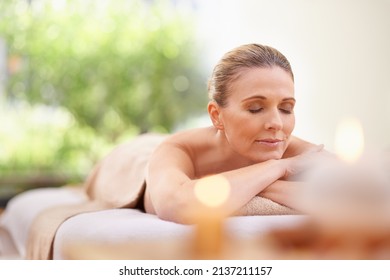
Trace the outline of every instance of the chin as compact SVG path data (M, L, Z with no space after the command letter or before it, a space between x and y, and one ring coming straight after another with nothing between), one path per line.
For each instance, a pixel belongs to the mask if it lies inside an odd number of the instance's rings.
M252 159L257 163L264 162L270 160L278 160L282 158L283 153L279 152L267 152L269 153L265 153L258 157Z

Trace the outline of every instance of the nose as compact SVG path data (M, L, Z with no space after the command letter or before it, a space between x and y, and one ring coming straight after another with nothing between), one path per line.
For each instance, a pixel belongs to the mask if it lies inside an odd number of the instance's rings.
M282 119L278 110L276 109L274 110L270 110L265 123L265 128L268 130L273 130L277 131L282 129L283 128L283 124Z

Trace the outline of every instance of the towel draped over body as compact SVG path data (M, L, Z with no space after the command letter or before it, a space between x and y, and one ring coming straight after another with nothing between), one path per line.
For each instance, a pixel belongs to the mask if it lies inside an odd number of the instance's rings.
M73 216L83 213L99 211L108 209L121 208L136 208L143 197L146 185L145 180L146 168L151 155L156 148L166 137L166 135L156 134L143 134L130 141L118 146L112 151L95 166L86 180L84 185L79 188L80 193L86 197L82 203L74 204L60 205L43 210L34 220L30 229L28 237L26 259L52 259L53 251L53 244L56 232L62 223ZM239 211L239 215L274 215L295 214L296 212L289 208L262 197L256 196L246 205Z

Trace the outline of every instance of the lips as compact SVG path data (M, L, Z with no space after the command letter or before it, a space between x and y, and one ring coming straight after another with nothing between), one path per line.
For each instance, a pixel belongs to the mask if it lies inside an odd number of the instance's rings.
M269 139L264 139L256 140L257 143L267 146L271 147L275 147L282 143L284 141L280 139L275 139L271 138Z

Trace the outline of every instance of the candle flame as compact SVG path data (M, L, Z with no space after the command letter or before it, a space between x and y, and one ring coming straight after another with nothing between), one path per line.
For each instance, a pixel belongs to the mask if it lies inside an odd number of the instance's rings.
M341 121L337 129L336 134L335 146L336 152L340 157L342 159L348 162L353 162L357 161L362 154L364 149L364 138L363 129L360 123L357 119L353 118L348 118Z
M200 202L209 207L217 207L222 205L228 199L230 192L230 186L229 182L226 178L221 175L214 175L210 176L200 179L196 184L194 189L195 195Z

